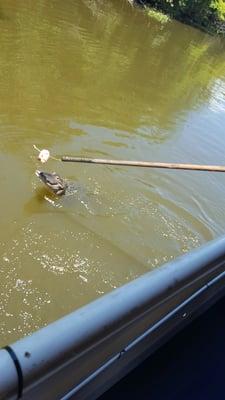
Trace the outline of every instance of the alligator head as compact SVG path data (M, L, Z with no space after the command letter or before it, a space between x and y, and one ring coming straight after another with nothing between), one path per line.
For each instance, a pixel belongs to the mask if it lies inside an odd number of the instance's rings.
M66 190L68 185L66 181L62 179L59 175L54 172L54 173L43 172L38 170L37 169L35 173L37 177L38 176L41 181L57 195L61 195L65 194Z

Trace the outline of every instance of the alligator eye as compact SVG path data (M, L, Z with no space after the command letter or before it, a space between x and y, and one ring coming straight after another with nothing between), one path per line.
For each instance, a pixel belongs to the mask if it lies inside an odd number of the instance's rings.
M62 180L61 179L58 175L56 178L59 183L62 184Z

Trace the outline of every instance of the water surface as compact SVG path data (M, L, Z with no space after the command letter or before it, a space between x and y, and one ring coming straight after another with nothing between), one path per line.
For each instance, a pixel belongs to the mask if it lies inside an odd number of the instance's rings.
M33 145L49 149L54 156L67 154L80 156L213 164L225 164L225 45L223 41L174 21L163 25L121 0L106 1L88 0L47 1L9 0L0 7L0 88L1 92L0 115L0 182L1 186L0 209L1 226L0 237L0 320L0 341L1 345L19 338L138 276L224 233L225 221L225 175L220 173L154 170L123 167L65 164L52 160L43 168L48 171L55 171L78 184L79 190L76 196L58 199L51 195L36 178L34 170L40 168Z

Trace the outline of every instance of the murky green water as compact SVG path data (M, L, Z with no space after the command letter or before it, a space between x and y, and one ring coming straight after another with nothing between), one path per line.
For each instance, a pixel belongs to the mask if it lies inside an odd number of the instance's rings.
M225 164L225 43L190 27L174 22L162 25L129 6L126 1L68 0L64 2L57 0L50 1L8 0L0 5L0 88L1 92L0 113L0 184L1 188L0 207L1 228L0 235L1 262L0 267L0 344L10 342L67 313L134 278L191 249L224 233L225 229L225 174L213 173L138 169L134 168L65 164L52 160L43 168L48 171L55 171L80 185L78 195L56 199L46 191L33 173L39 166L32 144L49 149L53 155L71 155L161 161Z

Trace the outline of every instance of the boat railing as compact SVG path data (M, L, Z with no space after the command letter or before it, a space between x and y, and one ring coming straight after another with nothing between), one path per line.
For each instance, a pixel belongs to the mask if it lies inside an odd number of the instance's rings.
M109 293L32 334L0 350L0 399L11 400L22 398L27 400L72 399L95 399L114 384L153 352L179 330L210 306L225 293L225 236L208 244L156 269Z

